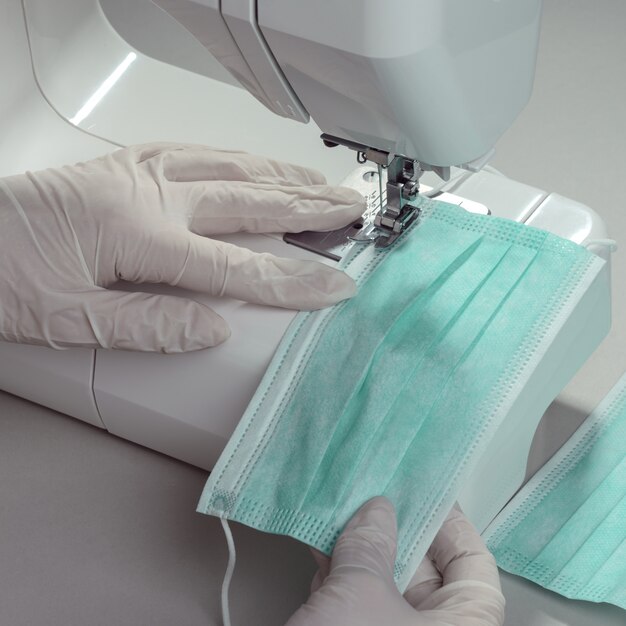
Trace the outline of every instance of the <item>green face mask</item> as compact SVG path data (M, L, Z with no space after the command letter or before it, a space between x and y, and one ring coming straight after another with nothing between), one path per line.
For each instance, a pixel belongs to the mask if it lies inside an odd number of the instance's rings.
M397 508L399 531L396 577L400 589L405 587L457 496L464 477L473 466L577 300L600 271L605 262L579 246L548 233L505 220L469 214L456 206L420 199L421 218L390 249L369 246L354 248L341 264L360 286L358 296L333 308L299 315L287 332L261 384L208 481L197 510L274 533L289 534L329 555L341 530L359 506L375 495L386 495Z
M598 602L609 602L626 609L626 374L591 415L557 453L543 466L495 519L485 533L486 542L495 555L499 566L510 572L524 577L569 598Z

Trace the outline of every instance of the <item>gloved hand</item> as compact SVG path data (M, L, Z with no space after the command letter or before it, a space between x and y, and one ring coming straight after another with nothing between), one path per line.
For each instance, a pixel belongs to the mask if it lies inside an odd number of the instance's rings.
M286 626L500 626L504 619L504 598L500 590L499 578L494 559L473 527L459 510L453 509L440 530L402 597L393 580L396 545L396 522L394 508L386 498L377 497L366 503L351 520L337 542L331 559L319 553L314 553L320 567L312 583L312 593L308 601L291 617Z
M204 237L241 231L264 232L338 229L360 216L365 207L364 200L355 190L327 186L323 176L316 171L243 153L174 144L148 144L127 148L85 163L0 179L0 340L57 347L80 346L170 352L194 350L219 344L231 335L226 322L208 307L186 298L106 289L118 280L167 283L213 295L228 296L250 302L299 309L318 309L354 295L355 284L346 274L317 262L286 259L251 251Z

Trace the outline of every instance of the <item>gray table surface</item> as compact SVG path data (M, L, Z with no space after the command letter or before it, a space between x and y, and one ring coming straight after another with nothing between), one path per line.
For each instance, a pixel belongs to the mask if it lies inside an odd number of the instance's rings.
M0 626L190 625L219 624L219 591L228 554L218 521L193 512L207 473L112 436L93 427L12 396L0 393ZM607 222L611 236L622 245L613 258L614 323L610 335L548 411L537 434L535 446L554 446L550 434L565 425L572 431L626 370L626 215L623 189L626 137L626 4L620 0L546 0L534 95L528 107L500 142L494 165L513 178L578 200L594 208ZM233 624L275 625L283 623L305 598L314 567L305 547L290 539L265 535L235 524L238 563L231 592ZM543 626L626 623L626 614L612 606L569 601L515 577L503 574L508 626Z

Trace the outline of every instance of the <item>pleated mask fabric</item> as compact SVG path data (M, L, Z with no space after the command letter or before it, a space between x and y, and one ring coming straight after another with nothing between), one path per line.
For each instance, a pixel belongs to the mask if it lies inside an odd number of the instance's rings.
M299 314L286 333L256 393L207 482L197 511L240 522L264 531L289 535L329 555L342 529L359 506L375 495L386 495L397 509L399 534L395 578L400 589L404 589L457 496L463 482L572 308L606 263L582 247L551 234L504 219L470 214L458 207L420 197L420 217L394 245L386 249L355 245L340 264L360 285L357 296L330 309Z
M491 523L484 536L500 567L511 573L519 575L568 598L611 603L626 609L626 374L608 395L562 447L530 480Z

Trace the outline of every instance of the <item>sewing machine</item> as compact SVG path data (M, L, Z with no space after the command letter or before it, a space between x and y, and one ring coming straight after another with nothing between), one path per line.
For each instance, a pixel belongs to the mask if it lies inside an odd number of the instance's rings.
M290 236L237 234L223 239L252 249L335 264L350 245L393 246L394 239L416 217L411 202L423 192L474 211L504 217L543 228L585 245L607 260L606 268L584 294L524 393L524 402L512 411L467 483L459 501L475 524L483 529L522 482L533 434L544 411L607 333L610 321L609 252L605 225L594 211L574 201L512 180L486 166L498 138L511 125L531 94L541 2L426 0L297 1L293 0L154 0L161 8L147 0L57 0L24 0L25 29L16 13L0 28L16 38L17 59L9 69L23 106L9 108L0 146L0 176L90 158L122 145L157 140L173 140L242 149L314 167L325 173L329 181L353 186L369 197L369 209L363 220L331 236L311 233ZM295 312L186 293L207 304L228 320L233 336L218 348L182 355L143 354L79 349L63 351L0 343L0 388L105 429L118 436L198 466L211 470L253 393ZM147 291L180 293L166 286L145 286Z

